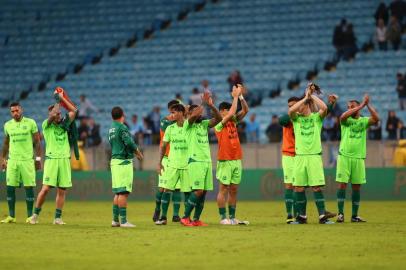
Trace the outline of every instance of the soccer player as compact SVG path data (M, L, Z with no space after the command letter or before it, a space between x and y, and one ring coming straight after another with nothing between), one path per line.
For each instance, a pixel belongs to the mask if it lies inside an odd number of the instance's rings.
M207 191L213 190L212 167L208 134L209 128L211 128L218 124L222 119L221 115L213 103L210 92L206 91L202 97L203 104L207 105L211 110L214 117L211 119L202 119L203 110L203 106L191 105L189 109L189 115L183 126L188 143L188 156L189 160L188 167L188 173L191 185L193 191L189 197L183 218L181 219L181 223L185 226L208 226L199 219L203 210L205 198ZM192 223L190 216L195 207L195 210Z
M116 227L131 228L136 226L127 221L127 200L129 195L132 191L133 177L133 163L134 153L138 160L143 160L143 156L138 147L135 143L128 129L124 124L125 120L125 116L121 107L114 107L111 112L111 114L113 121L109 132L108 139L110 143L112 151L112 155L110 165L112 177L112 190L115 195L113 201L113 216L112 227Z
M226 225L236 225L240 222L235 218L238 188L241 181L242 173L242 165L241 161L242 157L242 152L237 130L237 124L245 117L249 110L248 105L242 94L243 86L239 84L239 85L233 87L232 94L233 100L232 104L225 102L220 103L219 110L222 117L222 121L215 126L215 130L218 141L218 158L216 176L220 183L217 198L217 202L221 219L219 224ZM238 99L240 99L243 108L236 114L238 103ZM226 209L226 198L228 195L228 202L229 218L227 218Z
M322 122L327 113L327 105L319 98L312 94L315 88L311 82L307 87L305 97L289 108L288 112L294 127L295 143L295 167L293 173L293 183L296 200L296 205L298 213L295 221L299 224L307 223L306 208L307 202L305 192L305 187L310 186L314 193L315 200L319 215L319 224L331 224L332 222L328 220L330 213L327 214L325 207L325 200L321 189L325 184L322 158L321 157L322 150L321 143L321 138ZM312 114L310 106L313 102L320 110Z
M176 122L166 128L162 146L160 148L160 156L158 168L158 173L161 174L164 170L166 179L164 186L164 191L162 197L162 211L160 219L154 223L157 225L167 225L167 213L171 196L171 192L174 192L180 185L180 191L182 192L191 193L191 186L189 181L187 169L188 163L188 146L183 127L185 119L185 107L181 104L176 104L171 106L172 117ZM166 166L164 166L163 161L167 148L171 143L171 149L168 156Z
M155 195L156 203L153 218L154 223L159 220L161 209L161 203L165 185L166 179L165 170L163 170L158 176L158 189ZM167 107L170 114L167 116L161 119L160 124L160 147L162 147L165 131L168 126L175 123L171 109L172 106L181 103L177 100L172 100L168 102ZM180 186L178 186L177 189L172 192L173 206L173 215L172 222L180 222L179 212L181 200L181 194L179 190ZM168 157L170 150L169 144L165 152L162 164L165 168L167 163ZM185 200L186 202L187 193L185 193Z
M366 183L365 165L366 151L366 146L367 130L369 126L377 124L379 120L379 116L375 109L370 104L370 98L366 94L361 104L358 100L350 100L347 105L348 110L342 114L340 118L341 128L341 139L337 163L336 180L338 183L337 197L338 207L338 213L337 222L341 223L344 222L344 205L346 194L347 183L351 182L352 192L352 213L351 222L366 222L358 215L358 211L360 202L360 193L361 185ZM370 113L370 117L365 117L361 116L361 110L366 106Z
M32 224L37 224L41 208L51 188L57 187L55 218L53 224L60 225L65 225L61 217L66 195L66 190L72 186L71 178L70 153L70 146L68 136L68 132L77 114L77 110L74 104L64 97L62 93L58 94L60 102L50 106L48 109L48 119L44 120L42 124L42 128L46 146L43 180L43 185L41 190L37 197L36 205L34 210L34 214L29 222ZM62 104L69 110L66 116L62 118L60 108Z
M34 187L36 186L35 171L41 169L41 153L40 138L36 122L32 119L23 116L23 109L19 103L15 102L10 104L10 111L12 118L4 124L4 133L5 135L2 152L2 170L6 169L7 201L10 215L0 222L3 223L16 223L15 210L15 204L16 200L15 189L23 185L25 189L26 197L27 217L26 222L29 223L32 215L34 202ZM34 153L35 148L35 163L33 158Z
M288 114L280 116L279 121L280 125L283 126L282 156L282 165L284 177L285 193L285 203L287 214L286 224L289 224L295 221L296 212L294 198L294 189L292 184L293 182L294 160L295 154L295 141L293 125L290 119ZM332 94L328 96L327 114L332 111L337 101L338 95ZM298 97L292 97L288 99L288 108L290 108L299 101L302 99Z

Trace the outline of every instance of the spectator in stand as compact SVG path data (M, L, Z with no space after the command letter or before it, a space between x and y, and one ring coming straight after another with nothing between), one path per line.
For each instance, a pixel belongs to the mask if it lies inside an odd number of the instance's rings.
M405 167L406 165L406 140L399 140L398 146L396 148L393 155L393 165L396 167Z
M240 72L241 71L235 70L229 76L227 80L227 81L229 85L229 92L232 92L233 86L237 85L238 84L243 84L243 79Z
M148 122L150 123L152 132L152 142L153 144L157 144L159 142L160 126L161 115L160 112L160 108L159 106L155 106L148 116Z
M182 104L183 104L183 98L181 94L182 93L176 93L175 98L177 100Z
M247 139L246 128L247 125L245 121L241 121L243 122L238 123L237 128L238 135L240 140L240 143L244 144L247 143Z
M92 104L88 98L84 95L82 95L84 94L80 95L80 100L78 114L78 119L79 119L91 116L91 112L96 112L96 113L100 112L100 110Z
M346 31L343 32L344 44L344 53L343 57L345 61L348 61L354 58L356 53L357 53L358 49L356 42L356 39L352 24L348 24Z
M398 94L400 108L402 111L406 109L406 80L405 75L399 72L396 77L397 77L397 85L396 90Z
M153 132L152 131L150 122L148 118L146 117L144 117L143 120L143 141L144 145L151 145L152 143L152 136Z
M322 135L322 139L328 141L335 141L337 137L337 128L338 124L337 121L337 117L333 116L332 114L328 114L326 118L325 118L323 122Z
M135 113L134 115L132 115L130 127L130 131L136 143L142 145L143 143L143 124L138 121L138 117Z
M189 105L201 105L202 102L201 97L201 93L200 93L198 88L195 87L194 89L193 87L192 94L189 98Z
M276 142L280 142L282 138L282 127L279 123L279 120L277 115L273 115L272 118L270 125L268 126L266 130L266 134L270 143Z
M398 132L400 124L400 120L399 119L396 115L394 111L389 111L386 125L386 130L388 133L388 139L391 140L396 140L398 137Z
M387 29L386 27L383 19L379 19L377 24L375 36L378 43L379 49L382 51L387 51Z
M381 121L380 121L375 125L373 125L369 127L368 132L368 139L373 140L381 140L382 138L382 130Z
M403 20L406 14L406 2L402 0L396 0L392 1L389 7L389 8L391 12L391 16L392 16L396 17L398 21L401 26L404 26L404 24Z
M380 19L382 19L384 21L384 25L387 25L389 17L388 9L384 1L381 1L381 2L378 7L376 11L374 16L376 21L376 25L378 25Z
M89 118L88 121L88 128L87 145L85 146L90 147L97 146L100 144L102 140L100 134L100 125L95 123L95 121L93 118Z
M401 27L397 18L398 17L392 16L390 20L389 27L388 25L387 32L387 40L391 42L393 48L396 52L399 48L401 43Z
M348 25L346 19L343 18L340 23L340 24L335 26L333 37L333 44L336 49L336 60L337 62L342 58L344 54L345 42L345 32L347 31Z
M88 119L85 117L80 119L80 123L78 128L79 140L80 141L82 141L83 145L84 146L85 146L87 142L88 132L88 127L87 123Z
M257 143L259 142L260 130L260 125L258 121L256 119L256 114L254 113L252 114L251 114L250 118L246 125L246 129L247 139L248 143Z

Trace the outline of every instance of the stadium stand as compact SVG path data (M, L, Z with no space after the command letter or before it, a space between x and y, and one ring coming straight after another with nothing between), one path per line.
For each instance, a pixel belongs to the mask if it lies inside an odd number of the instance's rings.
M4 55L7 65L12 65L24 46L29 60L20 60L2 79L2 89L9 89L28 80L36 86L43 78L42 69L56 67L50 73L53 77L43 92L33 91L22 103L27 113L38 121L46 117L46 107L51 102L50 91L58 85L66 88L74 100L78 100L80 94L86 94L103 112L95 115L105 135L110 122L109 111L113 105L121 105L128 114L146 115L155 104L165 108L164 104L178 92L186 98L202 79L207 79L219 100L228 99L227 75L234 69L240 70L250 91L265 96L273 89L282 88L281 96L273 99L265 98L260 106L251 110L257 113L263 132L272 115L286 112L286 98L294 93L287 90L288 81L299 79L301 90L306 82L305 77L307 72L315 68L322 69L326 60L332 59L335 51L331 43L334 26L344 17L354 25L359 47L370 40L375 30L373 16L377 3L369 0L352 1L284 0L221 1L207 4L201 12L190 13L185 21L173 21L168 30L154 33L152 38L140 41L133 47L125 47L125 40L135 33L134 20L142 28L163 12L172 18L190 1L138 1L143 5L133 6L132 1L118 0L111 6L101 4L93 7L91 11L86 11L86 4L58 2L55 7L69 5L69 11L52 12L48 22L43 15L38 25L26 28L25 33L10 40ZM401 60L404 55L403 51L397 54L393 52L374 52L370 54L358 54L356 60L350 63L340 62L336 72L321 72L317 80L324 89L337 92L343 101L352 94L360 96L364 90L371 89L373 96L384 88L387 95L377 95L380 110L388 108L395 100L395 73L402 65ZM103 51L103 56L99 64L86 64L78 75L71 72L74 61L97 55ZM109 57L105 51L120 44L120 51L113 57ZM65 72L68 65L68 72L63 81L55 82L55 76L60 72ZM118 6L122 1L125 11L134 8L134 12L122 13ZM8 109L1 109L0 118L8 117ZM128 19L116 14L130 14ZM78 17L64 22L62 18ZM265 135L262 131L261 138L265 142ZM64 43L66 35L70 43ZM31 44L38 39L39 43Z

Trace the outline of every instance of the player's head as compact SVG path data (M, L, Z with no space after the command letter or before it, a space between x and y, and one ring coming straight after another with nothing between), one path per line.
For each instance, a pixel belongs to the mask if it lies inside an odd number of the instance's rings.
M180 104L180 101L175 99L170 101L169 101L167 105L168 110L170 111L170 109L173 105L178 104Z
M350 110L359 106L360 104L360 102L359 101L354 99L355 100L352 100L348 101L347 105L347 109ZM355 113L351 116L354 117L358 117L360 115L360 111L359 111Z
M188 116L190 116L193 112L199 108L199 106L195 104L191 105L190 104L188 111ZM202 111L199 116L197 120L196 121L197 123L201 121L203 118L203 111Z
M53 122L57 123L61 122L62 119L61 114L60 108L55 108L55 105L51 105L48 107L48 111L49 117L54 116L51 114L55 113L55 117Z
M228 113L232 105L231 103L227 102L221 102L219 105L219 111L222 117L225 117Z
M289 98L288 101L288 108L289 108L291 107L299 101L300 101L300 98L295 96L293 96Z
M186 110L184 106L181 104L174 104L176 105L172 105L170 109L172 118L174 121L178 121L184 119Z
M113 120L119 122L124 123L125 119L125 117L124 112L122 108L118 106L115 107L114 106L111 112L111 115Z
M20 120L22 116L23 110L21 106L18 102L14 102L10 104L10 111L11 115L14 120L18 121Z

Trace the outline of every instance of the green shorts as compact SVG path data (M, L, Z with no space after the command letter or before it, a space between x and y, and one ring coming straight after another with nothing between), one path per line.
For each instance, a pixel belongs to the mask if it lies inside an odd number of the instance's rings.
M337 162L336 181L342 183L347 183L351 182L353 184L366 184L365 164L365 160L358 158L352 158L340 155L338 155Z
M188 172L192 190L204 190L208 191L213 190L213 181L212 168L212 164L211 162L191 161L188 165Z
M282 155L282 164L284 179L284 183L287 184L292 184L293 182L293 174L295 166L294 159L295 161L295 157L293 156Z
M117 194L118 193L127 192L131 193L132 191L133 179L133 164L132 159L124 159L126 160L118 159L112 159L110 163L111 172L112 176L112 189L113 193Z
M321 155L296 155L294 161L295 164L293 174L293 186L325 186L325 181L324 172L322 159Z
M166 182L167 182L166 175L167 170L168 158L167 156L164 156L162 160L162 164L164 168L164 169L161 173L161 175L158 174L158 187L161 188L165 188Z
M22 161L12 160L9 159L7 163L6 180L7 186L20 187L23 185L25 187L36 187L35 175L36 177L35 169L34 160L26 160Z
M175 168L169 166L166 168L166 172L165 174L166 178L164 188L166 189L173 190L180 189L182 193L183 192L190 192L191 190L191 186L189 180L188 171L185 167L185 169L181 169Z
M223 161L218 161L217 164L216 177L220 182L221 184L226 185L235 184L237 185L241 183L242 173L242 167L241 160L225 160Z
M70 159L68 158L55 159L45 158L43 178L43 184L54 187L67 188L72 187L71 176L71 168Z

